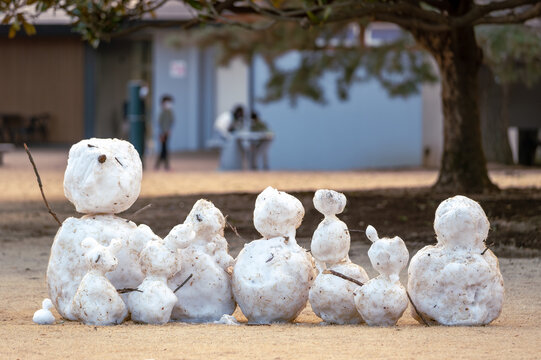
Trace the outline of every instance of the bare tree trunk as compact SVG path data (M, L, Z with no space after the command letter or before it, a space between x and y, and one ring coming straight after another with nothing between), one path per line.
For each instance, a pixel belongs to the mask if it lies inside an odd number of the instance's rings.
M496 83L493 72L486 65L481 68L479 80L482 85L480 89L480 107L481 121L482 141L483 147L487 161L504 164L513 164L513 159L508 137L509 109L509 85L505 84L501 85Z
M473 27L465 27L446 32L438 33L418 32L413 35L434 56L439 68L442 87L442 103L444 122L444 143L440 171L437 182L434 186L434 190L457 193L476 193L494 191L498 189L489 178L482 144L478 97L478 75L482 59L482 53L476 42Z

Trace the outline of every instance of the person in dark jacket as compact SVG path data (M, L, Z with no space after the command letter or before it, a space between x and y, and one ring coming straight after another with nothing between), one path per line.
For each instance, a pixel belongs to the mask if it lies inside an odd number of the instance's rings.
M160 154L156 162L155 168L159 169L161 163L163 162L166 170L170 169L169 161L168 146L168 140L174 121L174 115L172 109L173 100L172 96L168 95L163 95L161 99L161 110L158 121L159 131L159 138L161 145L161 149Z

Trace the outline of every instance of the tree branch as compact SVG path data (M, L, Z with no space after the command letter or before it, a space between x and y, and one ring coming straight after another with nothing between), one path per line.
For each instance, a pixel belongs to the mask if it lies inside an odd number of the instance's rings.
M504 0L502 1L493 1L485 5L478 5L474 6L471 10L462 16L451 20L453 27L458 27L467 25L472 24L479 24L478 20L493 12L498 11L511 10L520 7L528 5L532 5L536 4L539 5L539 0ZM507 16L507 14L501 16Z
M508 13L504 15L498 16L487 16L480 19L474 22L474 25L485 24L513 24L522 23L528 20L541 16L541 2L538 2L537 4L529 9L519 13L514 12Z

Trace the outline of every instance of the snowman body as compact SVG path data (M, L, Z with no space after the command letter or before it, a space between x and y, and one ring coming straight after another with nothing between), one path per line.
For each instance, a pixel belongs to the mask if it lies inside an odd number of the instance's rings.
M47 280L49 296L58 312L65 318L71 320L77 319L71 308L73 298L87 270L83 254L81 243L85 238L90 237L96 240L99 245L108 246L113 238L121 240L122 247L116 255L118 266L106 275L115 288L129 288L138 286L143 279L138 263L139 253L148 241L159 239L148 226L138 225L114 215L124 211L132 205L139 195L142 176L142 166L137 152L130 143L116 139L92 139L80 141L70 149L64 180L64 191L66 196L84 216L79 219L71 217L65 220L55 236L47 269Z
M489 222L481 206L476 202L464 196L456 196L442 202L437 209L434 224L438 242L436 246L427 246L419 251L412 259L408 271L408 291L418 310L426 321L437 324L448 325L487 325L500 315L503 306L504 290L503 279L499 269L498 260L491 250L486 249L484 243L488 234ZM415 319L421 321L416 312L411 312Z
M120 240L114 239L108 247L104 247L91 238L86 238L81 245L86 251L84 256L90 269L87 274L83 277L73 298L71 306L71 312L77 319L88 325L113 325L122 323L127 316L128 312L124 302L114 287L105 276L105 273L113 269L117 266L118 262L114 255L122 246Z
M377 277L370 280L355 291L354 299L358 311L368 325L375 326L394 326L403 314L408 305L408 298L404 286L400 283L399 276L400 271L406 267L409 257L409 253L403 240L399 237L389 238L378 238L376 230L372 226L368 226L366 233L368 237L373 243L368 252L372 266L381 274Z
M211 202L201 199L193 207L184 224L189 224L194 232L193 238L185 248L180 250L182 261L182 269L168 281L171 290L180 285L183 281L191 276L190 280L176 294L177 300L170 319L187 322L212 322L220 320L223 315L230 315L235 311L236 303L233 296L231 284L231 276L227 269L234 264L234 259L228 254L228 245L224 235L225 219L222 213ZM175 227L165 240L177 236L178 231Z
M328 273L322 273L326 269L335 271L364 283L369 279L364 269L350 261L348 255L350 247L350 235L346 225L335 216L344 210L346 203L345 195L332 190L319 190L315 193L313 201L316 209L326 216L318 226L312 238L311 249L319 272L309 292L309 299L313 312L327 323L338 324L357 324L363 321L355 306L353 294L358 285Z
M269 187L257 197L254 213L254 224L257 230L263 235L263 239L253 241L245 246L238 256L233 270L232 283L234 296L242 311L250 323L292 322L305 307L308 299L309 289L315 277L311 256L297 244L295 237L295 231L301 223L304 215L304 209L300 201L290 195Z
M137 287L137 291L130 292L128 299L128 303L131 314L132 320L136 322L155 324L163 324L169 321L173 308L177 302L177 298L173 291L167 285L167 280L173 276L181 270L181 256L178 248L179 243L170 239L149 242L141 252L139 262L145 278L141 285Z

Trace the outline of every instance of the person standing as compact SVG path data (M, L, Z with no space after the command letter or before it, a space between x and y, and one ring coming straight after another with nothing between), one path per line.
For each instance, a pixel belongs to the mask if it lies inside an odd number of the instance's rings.
M170 135L170 132L174 122L174 115L172 110L173 100L172 96L166 94L162 96L161 101L161 110L158 121L159 129L159 138L161 145L161 149L160 154L156 162L155 168L159 169L161 163L163 162L166 170L170 169L169 161L168 146L168 139Z

